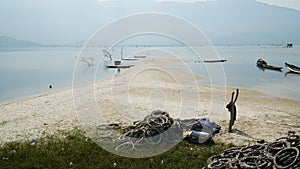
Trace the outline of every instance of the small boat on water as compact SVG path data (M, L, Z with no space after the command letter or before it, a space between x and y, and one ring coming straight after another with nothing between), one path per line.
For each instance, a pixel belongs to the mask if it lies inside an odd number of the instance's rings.
M134 58L146 58L146 56L144 55L138 55L134 56Z
M123 55L123 47L122 45L121 52L121 60L130 61L135 61L139 59L136 58L124 58Z
M226 62L228 60L222 59L218 59L216 60L205 60L202 62L209 63L213 63L222 62Z
M135 66L133 65L106 65L107 68L120 68L118 69L125 68L129 68Z
M123 46L121 49L121 58L122 59L120 60L119 60L115 60L113 64L109 63L104 66L107 68L113 68L120 69L133 67L135 65L121 65L121 61L122 62L121 60L123 60L131 61L132 60L136 60L138 59L130 58L123 58ZM112 55L107 49L103 49L103 50L105 57L109 57L110 58L110 62L112 62L113 61L112 56Z
M121 60L116 60L115 59L114 64L108 64L107 63L106 68L119 68L117 69L124 68L129 68L135 66L133 65L121 65Z
M135 61L139 59L133 58L123 58L122 56L121 60L130 61Z
M297 66L286 63L285 64L286 68L287 66L287 70L288 68L291 72L300 74L300 67L297 67Z
M281 69L284 67L280 67L269 65L268 65L266 61L260 58L260 59L257 60L257 67L258 67L264 70L264 69L268 69L278 71L283 71Z

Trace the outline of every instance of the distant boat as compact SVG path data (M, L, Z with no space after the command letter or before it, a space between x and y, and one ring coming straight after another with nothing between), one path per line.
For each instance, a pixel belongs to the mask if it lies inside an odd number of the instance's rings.
M129 68L135 66L133 65L106 65L107 68Z
M139 59L134 58L121 58L121 60L130 61L135 61Z
M268 69L278 71L282 72L281 71L283 70L280 70L284 67L280 67L269 65L268 65L266 61L260 58L260 59L257 60L257 67L258 67L263 70L266 69Z
M123 55L123 45L121 48L121 60L132 61L139 60L136 58L124 58Z
M146 58L146 56L142 55L138 55L134 56L134 58Z
M228 60L223 59L219 59L217 60L205 60L202 62L209 63L213 63L222 62L226 62Z
M300 74L300 67L297 67L297 66L286 63L285 64L286 68L287 66L287 70L288 68L291 72Z
M121 60L120 60L116 60L115 59L114 64L106 64L105 67L108 68L115 68L119 69L124 68L129 68L135 66L133 65L121 65L121 61L122 60L126 60L122 58L123 56L123 48L122 46L121 51ZM106 57L109 57L112 62L112 55L107 49L103 49L103 51Z
M117 60L113 62L115 63L111 65L106 65L106 68L129 68L135 66L133 65L121 65L121 60Z

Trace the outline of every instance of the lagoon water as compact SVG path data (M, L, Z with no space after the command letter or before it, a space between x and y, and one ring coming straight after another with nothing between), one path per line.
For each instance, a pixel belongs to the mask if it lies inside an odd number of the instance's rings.
M76 59L80 53L81 48L64 47L50 48L46 48L10 49L0 49L0 103L29 97L66 88L71 87L74 67ZM285 67L282 72L278 72L270 70L262 70L256 67L256 61L259 57L265 59L269 64L284 67L284 63L286 62L300 66L300 47L296 46L292 48L257 46L253 47L241 46L237 47L233 46L215 47L220 58L227 59L227 62L221 63L196 63L192 61L187 64L191 69L204 78L198 82L210 85L210 80L205 68L219 64L223 65L225 78L227 86L254 89L265 93L272 96L294 99L295 100L300 100L300 75L296 74L286 74L288 71ZM101 67L101 76L97 74L96 79L101 79L111 77L117 70L105 70ZM173 53L183 56L185 55L185 49L173 47ZM81 70L85 73L95 73L95 70L91 70L87 66L86 70ZM127 50L126 47L124 55L127 55L135 49ZM54 88L49 89L50 83ZM163 48L164 52L169 48Z
M19 50L11 49L2 49L0 52L0 82L1 80L0 89L0 102L5 102L32 96L52 91L58 90L71 85L72 79L72 74L74 62L75 58L79 51L79 49L73 48L36 48L32 49L17 49ZM53 89L49 89L49 84L53 85Z
M293 64L300 66L300 47L297 46L293 48L271 47L223 47L217 48L220 56L224 58L228 59L228 63L224 64L225 74L226 72L227 85L231 86L248 88L257 90L272 96L294 99L295 100L300 100L300 74L286 73L290 71L285 67L285 62ZM256 62L258 58L262 58L267 61L268 64L283 67L282 72L275 71L269 70L262 70L256 67Z

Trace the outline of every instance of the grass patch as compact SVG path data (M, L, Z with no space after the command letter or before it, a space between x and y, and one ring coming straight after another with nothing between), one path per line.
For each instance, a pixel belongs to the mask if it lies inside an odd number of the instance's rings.
M162 168L166 169L171 168L201 168L205 165L208 158L213 155L218 154L223 150L233 146L231 145L217 144L209 147L191 144L183 141L168 151L155 157L141 159L127 158L115 155L104 150L93 142L85 137L79 130L76 130L68 133L64 133L64 137L51 136L38 140L37 144L31 146L28 141L26 142L13 142L7 143L0 148L0 168L8 169L13 168L29 168L33 169L46 168L83 168L87 169L91 168L104 168L102 169L111 168L119 168L123 169L132 168L130 169Z
M0 126L3 126L9 122L7 121L2 121L1 123L0 121Z

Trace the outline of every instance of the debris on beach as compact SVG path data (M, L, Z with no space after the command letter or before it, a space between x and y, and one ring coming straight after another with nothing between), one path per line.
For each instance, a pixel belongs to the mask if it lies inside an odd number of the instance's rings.
M219 168L217 169L225 168L223 169L230 168L256 168L271 169L275 168L282 169L300 169L300 158L299 154L300 148L300 136L296 135L294 131L289 131L288 137L283 137L279 138L275 141L270 143L265 143L254 145L238 148L231 148L223 151L221 154L213 156L208 159L208 164L206 168L210 169Z
M32 144L32 146L36 144L37 142L37 140L33 139L32 139L30 143L31 146Z
M155 145L159 144L163 142L170 142L174 140L175 141L182 137L183 132L179 125L178 121L173 119L168 113L163 111L157 110L158 111L153 111L151 114L146 116L143 120L134 122L132 126L128 126L122 129L123 134L119 137L120 144L115 148L116 151L123 146L128 144L132 145L132 149L135 149L137 145L143 145L146 143L144 142L151 144L151 145ZM165 131L170 130L170 133Z
M214 135L218 133L222 126L217 125L216 123L210 122L208 118L198 119L183 119L185 120L177 119L173 119L167 112L159 110L157 110L146 116L143 120L134 122L132 126L128 126L121 129L123 133L119 138L120 143L115 149L116 151L121 147L128 144L132 145L132 149L135 149L137 145L140 145L145 142L150 144L155 145L163 143L169 143L171 144L182 140L183 139L192 143L197 143L201 144L209 142L211 143ZM183 134L187 132L189 134Z
M185 137L184 140L191 142L189 143L203 144L207 145L211 145L215 144L213 140L213 137L221 130L221 126L213 122L212 122L207 118L203 118L199 119L196 119L196 121Z
M126 133L123 135L136 138L146 137L146 138L155 136L162 133L171 127L174 123L175 122L173 118L169 116L169 114L168 113L163 111L157 110L158 111L153 111L150 115L146 116L142 121L137 121L133 123L136 126L129 126L126 128L125 129Z

